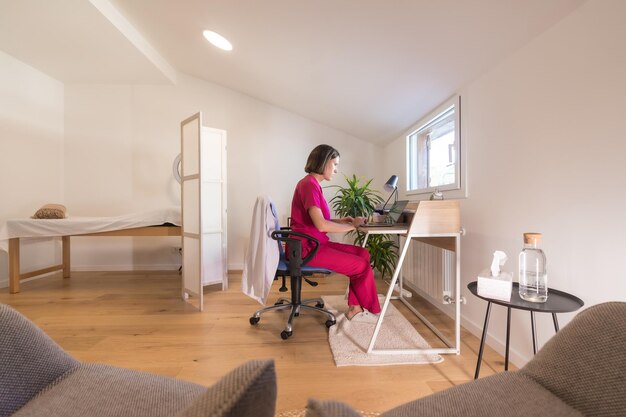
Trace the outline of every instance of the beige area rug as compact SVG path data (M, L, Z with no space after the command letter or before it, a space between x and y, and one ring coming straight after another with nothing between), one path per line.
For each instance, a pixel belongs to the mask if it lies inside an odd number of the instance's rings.
M440 355L432 354L428 355L422 354L366 354L376 324L349 321L344 314L348 307L344 295L337 296L323 296L325 307L336 314L337 323L329 329L329 343L337 366L372 366L437 363L444 360ZM391 303L388 308L376 342L375 349L403 349L430 348L430 346L407 319ZM382 307L384 300L384 296L379 294L380 303Z

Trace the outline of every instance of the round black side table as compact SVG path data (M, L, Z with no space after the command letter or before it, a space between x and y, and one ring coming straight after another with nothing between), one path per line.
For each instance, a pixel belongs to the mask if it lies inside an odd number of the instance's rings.
M512 292L510 301L506 301L489 298L478 294L477 281L473 281L467 286L471 293L480 298L488 302L474 379L477 379L479 375L485 341L490 317L492 303L507 307L507 321L506 340L505 363L505 371L508 371L509 355L510 333L511 309L525 310L530 311L531 319L531 327L533 343L533 353L536 354L537 350L537 340L536 335L535 312L551 313L554 324L555 332L559 332L559 327L556 313L563 313L576 311L585 304L580 298L568 293L550 288L548 290L548 300L544 303L535 303L526 301L520 298L519 293L519 283L513 283Z

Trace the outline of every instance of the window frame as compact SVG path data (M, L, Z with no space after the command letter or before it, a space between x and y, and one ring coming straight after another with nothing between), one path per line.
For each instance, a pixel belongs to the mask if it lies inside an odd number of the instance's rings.
M406 156L405 160L406 184L406 195L421 200L430 198L433 193L438 191L443 194L444 199L457 198L466 198L466 146L465 136L462 132L462 121L461 94L456 94L438 106L422 118L409 129L405 135L405 148ZM416 141L409 139L415 134L431 125L447 111L454 106L454 120L455 126L454 130L456 150L456 158L455 179L454 183L439 186L409 189L411 178L416 175L412 166L416 159L426 160L424 155L415 158L414 147Z

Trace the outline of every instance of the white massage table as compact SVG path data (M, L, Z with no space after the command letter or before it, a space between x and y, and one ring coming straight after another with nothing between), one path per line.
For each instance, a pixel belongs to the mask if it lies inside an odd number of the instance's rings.
M64 278L70 278L70 236L181 236L181 214L179 206L170 208L110 217L72 217L64 219L22 219L8 220L0 229L0 250L8 252L9 274L9 287L10 293L16 293L20 291L20 281L28 278L55 271L62 270ZM24 273L20 272L20 238L41 238L43 237L62 237L62 263L41 269Z

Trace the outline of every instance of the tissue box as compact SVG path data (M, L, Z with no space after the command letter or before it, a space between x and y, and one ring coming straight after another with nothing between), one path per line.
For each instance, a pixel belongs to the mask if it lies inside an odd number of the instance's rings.
M512 275L506 272L502 272L496 277L491 276L491 270L488 269L480 273L477 280L477 291L480 296L505 301L510 301L512 290Z

